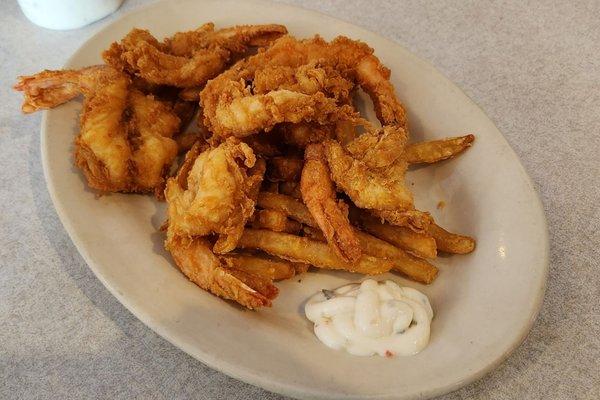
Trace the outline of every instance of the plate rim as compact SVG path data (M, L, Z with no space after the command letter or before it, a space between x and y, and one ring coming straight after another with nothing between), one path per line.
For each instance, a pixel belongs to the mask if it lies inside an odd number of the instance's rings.
M183 351L201 363L230 377L275 393L296 398L312 398L335 399L394 399L399 397L390 393L355 396L348 394L324 392L283 382L274 381L244 369L236 368L234 363L219 359L207 352L192 347L169 334L168 329L155 322L151 314L143 311L134 304L134 300L114 287L95 264L82 243L71 220L58 198L58 194L50 177L50 171L47 141L48 115L53 110L43 110L40 127L40 142L41 158L46 186L55 210L67 234L90 269L108 291L132 314L149 328L176 348ZM403 399L425 399L453 392L482 378L503 363L526 339L539 315L546 291L549 271L549 236L547 220L539 194L520 159L506 138L487 114L466 92L432 64L406 48L402 44L354 23L316 10L269 0L246 0L260 5L299 10L307 14L340 22L351 26L362 33L376 36L388 45L399 46L424 66L435 71L446 83L455 88L473 105L480 111L498 132L500 138L509 150L509 154L516 162L518 171L531 191L531 196L540 215L540 230L543 235L540 242L543 247L539 264L541 268L540 280L536 295L532 302L527 323L522 326L512 342L499 356L487 363L484 367L453 383L427 389ZM65 61L63 68L71 64L88 43L103 34L120 21L135 14L142 14L150 9L177 2L183 2L187 0L160 0L133 8L112 21L95 29Z

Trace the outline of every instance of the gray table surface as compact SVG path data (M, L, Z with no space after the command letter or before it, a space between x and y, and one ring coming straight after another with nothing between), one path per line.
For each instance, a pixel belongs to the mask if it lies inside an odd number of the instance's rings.
M551 250L548 287L540 315L527 339L502 366L477 382L442 398L447 399L600 399L600 251L600 39L600 2L442 1L343 1L299 0L290 2L350 21L399 42L433 64L458 85L485 110L517 152L541 196L548 221ZM39 114L26 117L19 115L20 96L8 89L18 75L59 67L95 30L145 2L128 0L118 13L81 30L64 32L44 30L27 22L14 0L2 0L0 18L0 285L0 399L74 398L161 399L184 398L219 399L277 399L282 398L214 371L170 345L130 314L97 280L74 247L56 215L46 189L40 159Z

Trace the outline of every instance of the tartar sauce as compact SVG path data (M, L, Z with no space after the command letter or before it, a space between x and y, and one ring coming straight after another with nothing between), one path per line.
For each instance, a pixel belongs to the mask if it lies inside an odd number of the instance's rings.
M362 282L346 285L334 290L323 290L309 299L305 306L306 317L314 323L314 331L319 340L329 347L335 349L344 349L351 354L363 356L377 354L388 357L396 355L412 355L418 353L428 344L430 333L430 323L433 317L433 312L427 296L415 289L402 287L390 280L379 282L370 279Z

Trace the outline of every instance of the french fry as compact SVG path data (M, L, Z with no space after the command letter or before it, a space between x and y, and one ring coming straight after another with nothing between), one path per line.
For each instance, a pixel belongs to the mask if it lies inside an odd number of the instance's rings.
M388 259L394 263L393 269L401 273L411 279L424 284L430 284L436 277L438 273L438 269L427 261L411 255L399 248L385 241L363 232L357 230L356 234L360 242L364 254L370 255L379 258ZM326 241L319 229L306 226L302 228L306 236L318 241Z
M220 257L231 268L243 271L247 273L261 277L264 279L277 280L289 279L296 274L296 269L293 263L288 261L265 256L261 256L252 254L230 254Z
M434 266L426 261L413 256L385 241L368 234L356 230L363 252L368 255L373 256L379 259L387 259L393 263L393 269L404 274L408 277L422 283L430 283L434 280L438 273L438 269ZM306 216L307 210L306 206L286 196L282 195L272 196L268 194L271 200L270 205L277 205L283 212L287 212L289 217L293 219L300 220L306 225L303 229L305 235L315 241L322 242L324 237L317 227L316 223L313 219ZM262 196L262 192L259 196L259 203ZM279 254L273 254L279 256L285 258Z
M307 238L289 234L264 230L247 229L244 232L238 243L239 247L244 248L258 249L273 255L290 261L306 263L322 268L328 269L343 270L370 275L380 274L388 271L393 268L394 263L388 260L378 258L366 255L361 256L357 262L353 264L346 263L334 253L326 243L315 241Z
M295 270L297 276L298 275L302 274L308 271L310 267L310 264L299 262L294 262L292 264Z
M267 179L274 182L298 181L304 164L303 159L299 158L278 156L270 158L268 162L268 170Z
M351 214L352 221L359 224L365 230L376 237L403 249L418 257L425 258L436 258L437 254L436 242L434 238L427 234L418 233L407 227L395 226L385 223L381 223L379 219L357 209L352 209Z
M393 270L397 271L411 279L424 284L430 284L436 277L438 273L438 269L433 265L422 259L412 256L401 249L389 243L366 233L357 230L356 233L360 242L363 252L374 257L386 259L392 261L394 265Z
M251 224L253 228L260 229L260 228L272 230L278 232L295 233L299 233L303 226L299 222L292 220L287 217L287 214L281 211L269 209L263 210L256 210L254 214L254 219Z
M257 205L264 209L270 209L283 212L291 218L303 224L316 227L317 225L308 208L300 201L288 196L276 193L262 192L258 195Z
M429 234L435 239L438 250L441 251L454 254L468 254L474 250L476 243L475 239L468 236L456 234L449 232L435 224L431 224L428 229Z
M454 157L459 154L472 145L475 138L473 134L471 134L464 136L431 141L421 142L410 144L406 147L405 154L407 160L409 164L428 163L433 163Z
M325 237L320 229L313 227L304 225L302 229L304 236L312 239L318 241L326 241Z

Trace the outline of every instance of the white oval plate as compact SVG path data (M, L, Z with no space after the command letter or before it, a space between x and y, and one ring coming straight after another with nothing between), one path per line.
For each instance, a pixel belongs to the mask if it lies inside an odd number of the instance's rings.
M147 28L158 37L193 28L208 20L220 27L237 24L282 23L298 38L318 33L328 39L341 34L368 42L391 71L393 83L408 109L413 139L430 139L473 132L477 137L474 147L456 159L410 172L409 179L414 185L418 207L432 211L439 223L454 231L467 233L479 239L476 251L468 256L439 257L436 263L442 272L434 284L425 287L393 275L394 280L426 292L435 310L430 346L416 356L387 359L379 357L356 357L328 349L316 339L302 311L305 299L321 288L334 288L351 281L361 280L360 276L342 273L318 272L278 284L281 292L272 309L249 312L202 291L180 274L163 248L163 235L156 230L164 220L164 206L147 196L113 194L96 198L72 163L72 143L77 132L80 103L72 102L46 113L42 127L42 155L48 188L58 213L71 238L98 278L133 314L174 345L212 367L241 380L282 394L303 398L352 399L404 399L423 398L448 392L475 380L499 364L526 337L540 307L546 281L548 245L544 215L534 189L518 159L496 127L467 96L432 67L397 44L358 27L318 13L284 5L257 1L206 1L184 0L158 3L122 17L88 40L65 65L72 68L99 63L101 51L134 27ZM435 208L439 199L447 202L442 211Z

